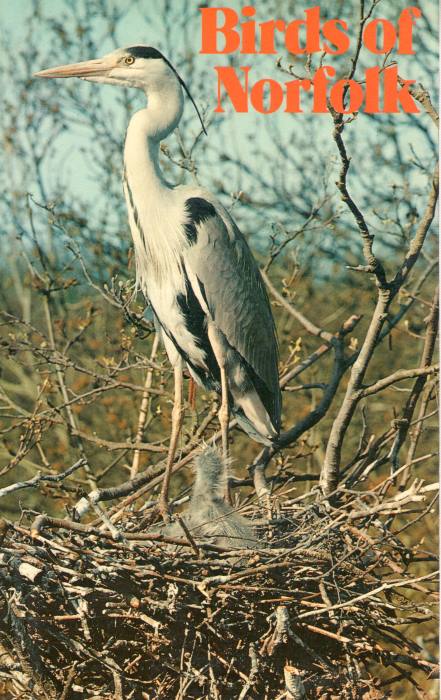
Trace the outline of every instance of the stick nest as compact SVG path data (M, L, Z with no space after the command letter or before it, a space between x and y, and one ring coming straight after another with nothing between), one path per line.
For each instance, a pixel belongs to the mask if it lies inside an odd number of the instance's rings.
M406 546L400 536L391 532L391 522L413 502L424 499L417 484L398 498L375 497L372 492L342 495L337 508L303 499L280 501L269 523L257 527L261 550L230 550L183 535L179 546L157 534L154 542L147 539L145 515L128 512L119 523L120 540L104 529L41 517L36 525L3 523L0 573L0 698L54 698L66 700L121 698L388 698L393 684L420 672L431 677L436 668L428 653L405 635L408 625L420 625L433 619L435 577L432 573L421 575L421 562L434 559L419 548ZM262 509L251 505L245 513L262 523Z

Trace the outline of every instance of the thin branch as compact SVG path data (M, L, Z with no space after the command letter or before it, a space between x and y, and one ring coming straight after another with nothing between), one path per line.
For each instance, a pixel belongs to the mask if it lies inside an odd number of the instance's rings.
M342 199L350 210L355 220L359 230L363 245L363 254L366 262L366 266L365 270L375 275L378 287L383 290L387 288L386 274L383 266L376 256L373 251L373 245L374 237L370 232L364 217L348 190L347 183L347 177L350 165L350 159L347 154L346 148L342 137L342 133L345 123L342 115L337 113L331 108L330 108L334 121L334 130L333 135L340 155L341 163L341 167L339 177L336 184L341 194Z
M346 184L346 177L349 166L349 162L341 135L343 124L334 113L335 130L334 135L340 154L342 165L338 186L357 222L362 239L365 259L375 275L378 289L377 303L363 344L353 366L344 399L332 426L326 450L321 477L321 486L324 493L329 494L335 491L339 478L342 445L348 428L360 399L360 392L365 374L374 352L381 338L381 333L393 299L401 287L419 256L428 231L434 217L438 196L438 170L436 166L431 183L428 199L425 210L402 266L391 283L387 282L383 268L372 253L372 239L363 217L347 193Z
M317 336L329 342L334 338L333 334L320 328L310 321L276 290L265 271L261 269L262 276L271 294L283 307L292 316L304 327L306 331L312 335Z
M332 343L327 343L322 345L308 357L281 377L280 382L280 386L282 389L293 379L298 376L304 371L332 349ZM332 339L335 341L351 333L363 317L359 315L351 315L342 325L338 332L332 335Z
M417 403L422 392L428 376L422 371L422 375L418 377L410 394L406 402L396 436L390 452L390 459L394 472L398 467L398 455L409 429ZM430 313L427 319L426 333L420 363L420 370L429 369L435 351L439 320L439 291L437 287L435 292ZM407 471L401 476L401 483L404 484L407 477ZM421 423L418 429L421 430Z
M77 431L77 424L76 419L69 403L69 397L62 368L57 364L55 364L56 372L59 388L63 398L66 413L71 432ZM51 349L55 354L56 348L52 317L49 300L49 293L45 293L43 303L46 320L47 330ZM92 488L96 488L96 478L89 464L80 436L75 437L83 462L83 467L86 473L89 483Z
M136 435L135 442L141 442L142 440L146 423L150 411L151 401L151 391L150 393L153 377L153 369L151 365L146 373L145 383L139 412L137 433ZM140 450L135 450L133 457L130 474L130 478L134 478L138 474L140 459ZM159 343L159 334L155 333L150 356L150 362L153 363L156 355Z
M424 378L439 371L439 364L438 364L427 367L422 367L406 370L398 370L392 374L362 389L358 394L359 398L364 398L383 390L395 383L408 379L417 377Z
M50 475L41 475L39 474L28 480L23 482L17 482L1 489L0 490L0 498L1 498L13 492L26 488L30 488L38 486L40 483L45 482L57 483L69 476L78 469L84 466L85 462L84 458L81 458L62 473Z

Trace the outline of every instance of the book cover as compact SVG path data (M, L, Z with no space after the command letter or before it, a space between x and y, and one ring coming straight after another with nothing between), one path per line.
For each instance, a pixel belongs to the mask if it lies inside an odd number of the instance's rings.
M79 700L342 698L437 698L438 292L438 8L433 0L321 0L206 0L19 0L1 4L1 95L0 554L0 698Z

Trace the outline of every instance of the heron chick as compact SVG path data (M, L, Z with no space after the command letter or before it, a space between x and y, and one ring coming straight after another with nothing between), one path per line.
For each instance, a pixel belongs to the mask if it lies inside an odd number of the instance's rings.
M135 253L137 284L149 301L169 359L174 369L175 389L171 434L165 473L160 498L160 509L166 521L168 517L168 488L183 418L183 369L185 365L193 379L207 390L215 390L220 396L219 417L224 458L228 456L228 431L230 410L239 424L253 438L269 446L276 441L280 430L281 400L278 372L278 351L275 326L267 293L258 267L244 237L228 211L212 193L197 185L173 185L167 182L159 163L160 143L179 125L184 109L184 90L198 110L185 83L167 58L152 46L133 46L114 51L102 58L43 70L34 75L41 78L78 78L94 82L138 89L146 93L147 107L133 114L127 129L124 152L124 189Z
M224 501L226 481L228 477L228 466L218 450L213 447L207 447L194 459L195 479L188 509L180 516L196 541L208 542L231 549L255 548L261 546L256 537L252 522L238 513ZM183 533L179 522L173 522L161 528L161 533L169 536L182 537Z

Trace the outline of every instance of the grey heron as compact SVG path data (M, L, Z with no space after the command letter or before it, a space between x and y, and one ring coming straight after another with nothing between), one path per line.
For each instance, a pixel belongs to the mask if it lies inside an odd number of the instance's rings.
M196 383L221 395L219 417L224 457L228 455L228 430L230 409L243 429L254 439L268 445L276 441L280 428L281 402L278 373L278 352L275 326L266 290L257 265L243 236L226 208L208 191L198 186L173 186L166 181L159 164L159 144L176 128L182 116L184 105L183 89L191 100L204 127L197 107L186 85L170 62L155 48L142 45L116 50L98 59L46 69L34 74L41 78L64 78L77 77L91 82L137 88L145 93L148 106L132 115L127 130L124 152L124 189L135 253L137 285L149 300L170 361L174 369L175 390L171 434L164 478L159 501L161 513L167 519L169 482L183 419L183 368L185 364Z

